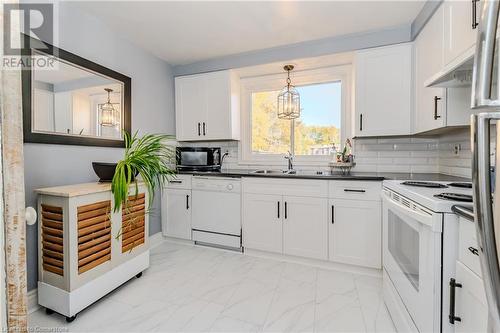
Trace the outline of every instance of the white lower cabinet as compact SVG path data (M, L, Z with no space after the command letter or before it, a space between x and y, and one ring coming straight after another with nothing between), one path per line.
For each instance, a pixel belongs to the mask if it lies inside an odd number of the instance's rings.
M242 216L243 234L243 246L247 249L252 249L309 258L326 260L328 255L327 213L327 181L291 179L243 178L243 212Z
M283 254L326 260L328 259L328 227L326 222L327 218L327 198L301 197L296 197L286 196L283 198L285 211L283 217Z
M162 201L162 229L165 236L173 237L177 238L191 240L191 190L185 189L164 189Z
M357 265L381 269L381 235L382 231L381 222L381 205L379 201L365 201L349 199L330 199L329 203L330 209L329 238L329 260L331 261Z
M487 332L488 314L488 308L482 279L472 271L460 262L457 261L456 266L456 281L462 287L456 287L455 290L456 295L455 302L455 316L461 319L459 321L455 321L455 332Z
M468 220L460 216L459 221L459 232L458 259L456 262L456 273L455 278L448 281L448 288L450 288L450 294L455 294L453 304L453 297L450 296L450 317L454 317L453 324L455 332L487 332L488 314L488 309L485 291L482 279L478 253L478 246L477 242L474 222Z
M242 205L243 244L245 248L302 257L381 269L381 182L369 181L341 181L280 179L244 178L242 182L243 186Z
M282 195L254 194L250 193L244 195L242 214L243 216L243 246L247 248L279 253L283 252L283 239L282 235L283 231L281 203Z

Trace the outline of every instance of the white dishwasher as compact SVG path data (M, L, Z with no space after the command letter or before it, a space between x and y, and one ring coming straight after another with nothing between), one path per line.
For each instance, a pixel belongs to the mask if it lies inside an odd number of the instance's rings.
M219 246L241 250L241 180L237 178L213 177L194 176L192 179L192 236L195 243L209 245Z

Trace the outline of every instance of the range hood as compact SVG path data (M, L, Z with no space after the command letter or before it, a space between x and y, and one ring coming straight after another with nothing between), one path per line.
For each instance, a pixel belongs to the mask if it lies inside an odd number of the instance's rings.
M429 87L437 87L450 88L471 86L472 82L472 72L474 60L475 46L473 46L447 65L440 71L424 82L424 86Z

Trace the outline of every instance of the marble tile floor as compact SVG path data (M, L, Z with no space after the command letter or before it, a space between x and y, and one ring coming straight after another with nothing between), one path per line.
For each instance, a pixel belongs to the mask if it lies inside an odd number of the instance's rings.
M147 331L162 332L396 332L382 299L381 278L318 268L310 266L254 257L233 252L168 242L164 242L151 250L151 267L138 279L134 278L90 307L81 312L74 322L67 324L63 316L56 314L48 315L41 309L29 315L29 325L34 329L48 331L89 332L143 332Z

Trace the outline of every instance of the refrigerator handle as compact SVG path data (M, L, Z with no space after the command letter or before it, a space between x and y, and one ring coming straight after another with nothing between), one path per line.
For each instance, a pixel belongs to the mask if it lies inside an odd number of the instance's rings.
M476 108L496 105L500 105L500 101L491 99L492 94L491 90L492 86L493 70L496 34L499 10L499 1L481 1L483 4L480 14L480 22L478 28L476 43L476 51L474 56L474 60L472 84L472 92L471 107Z
M490 323L493 323L495 328L490 327L491 332L500 328L500 264L498 260L497 241L500 242L500 232L495 236L494 218L492 200L490 172L490 124L491 120L500 120L500 112L492 112L490 113L480 113L471 117L471 127L472 163L472 173L474 204L475 220L476 231L479 248L479 254L484 286L489 309Z

